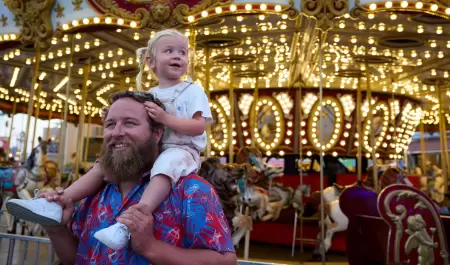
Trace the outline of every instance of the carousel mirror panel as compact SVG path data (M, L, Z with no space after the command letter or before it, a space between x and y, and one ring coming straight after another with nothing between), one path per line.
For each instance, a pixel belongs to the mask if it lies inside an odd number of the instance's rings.
M228 146L228 118L225 111L221 105L215 99L210 102L211 111L214 122L211 125L211 133L209 134L211 145L215 151L224 152Z
M252 106L251 118L252 124L251 128L253 133L254 141L256 141L257 146L264 150L269 151L277 148L281 143L283 141L285 128L284 126L285 120L284 121L283 111L279 103L273 98L265 96L260 98L259 98L257 103Z
M380 101L373 106L372 117L371 121L368 118L368 114L365 118L363 129L363 139L364 147L368 152L372 152L371 138L374 137L374 147L376 151L379 148L385 137L388 129L389 121L390 116L388 103ZM362 111L365 113L368 111Z
M335 97L325 97L322 102L316 101L309 115L308 126L309 130L308 134L310 142L312 143L315 149L325 151L332 149L340 138L342 131L344 113L340 102ZM323 127L322 133L320 130L321 122Z

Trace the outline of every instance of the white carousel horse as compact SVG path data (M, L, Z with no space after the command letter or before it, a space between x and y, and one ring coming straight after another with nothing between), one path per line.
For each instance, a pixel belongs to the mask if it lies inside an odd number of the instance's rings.
M323 194L325 214L325 228L324 245L325 253L330 249L332 240L334 233L347 230L349 220L342 211L339 205L339 197L345 188L355 185L356 184L345 186L340 186L335 184L323 190ZM409 186L413 186L411 182L402 174L400 170L383 165L379 165L377 174L380 176L379 181L381 189L389 185L397 183ZM374 183L372 178L373 174L368 169L367 178L363 185L369 188L373 188L369 183ZM320 250L320 245L319 243L315 251ZM318 241L320 238L320 231L318 235Z
M0 190L3 200L1 211L5 216L9 232L15 231L15 225L12 221L11 215L6 211L6 202L15 197L22 199L32 199L32 194L36 195L37 191L41 191L47 188L54 188L60 184L60 176L59 171L52 161L47 161L47 151L50 140L44 141L39 137L39 145L33 149L30 155L22 166L12 167L4 167L0 168ZM33 234L40 232L40 226L35 225L31 232ZM24 222L21 224L28 224L28 222ZM49 166L50 171L47 170Z

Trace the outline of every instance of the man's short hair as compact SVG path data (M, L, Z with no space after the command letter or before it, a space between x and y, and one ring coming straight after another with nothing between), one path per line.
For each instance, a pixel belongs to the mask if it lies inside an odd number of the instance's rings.
M164 110L165 110L165 108L161 101L153 96L151 93L141 92L130 91L126 90L128 91L121 91L114 94L110 97L108 101L109 105L110 106L119 99L128 98L132 99L140 103L142 103L146 102L146 101L155 103L157 105ZM147 116L149 121L150 126L152 130L160 130L158 129L164 130L164 125L151 119L150 116Z

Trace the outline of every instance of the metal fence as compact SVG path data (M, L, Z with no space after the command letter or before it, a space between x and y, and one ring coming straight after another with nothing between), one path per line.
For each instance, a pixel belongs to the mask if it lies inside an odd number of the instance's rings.
M49 238L25 236L10 234L0 233L0 264L13 265L36 265L53 264L54 254L53 248L49 239Z
M0 264L11 265L43 265L45 264L52 265L54 258L54 251L50 241L48 238L38 237L24 236L12 234L0 233ZM252 261L238 260L238 265L283 265L283 264Z
M238 265L285 265L287 264L275 263L270 263L264 262L252 261L238 260Z

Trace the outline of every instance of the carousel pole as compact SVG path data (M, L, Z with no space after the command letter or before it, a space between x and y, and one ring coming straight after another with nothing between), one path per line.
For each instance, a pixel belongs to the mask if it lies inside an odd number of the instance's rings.
M87 168L87 162L89 147L89 140L91 133L91 120L92 116L90 112L88 115L88 125L86 139L86 144L84 156L83 160L84 162L84 168Z
M52 138L50 136L50 129L51 125L52 113L53 109L51 108L50 107L48 122L47 130L46 135L47 139L48 139Z
M299 107L299 111L300 129L300 134L298 139L299 143L299 154L300 166L299 170L300 180L300 187L304 186L303 185L303 171L302 167L303 163L303 144L302 142L301 131L302 111L301 105L300 104L302 96L302 84L300 84L299 87L298 91L298 95L297 104L300 105ZM304 209L301 209L300 228L300 250L302 254L304 250L303 237L303 215ZM299 201L302 208L303 206L303 194L302 194L299 199Z
M38 74L39 69L40 59L40 46L36 43L35 60L33 74L33 78L30 90L30 95L28 104L27 123L25 133L25 139L23 148L22 153L22 161L25 161L27 157L27 153L28 141L30 126L31 121L31 117L33 113L34 101L34 88L37 82L39 73Z
M35 111L35 116L33 132L32 141L32 148L34 147L36 132L37 126L37 122L39 117L40 109L40 96L42 88L42 80L40 80L37 93L37 105Z
M230 64L229 67L230 82L229 93L230 109L230 113L228 129L228 133L229 151L229 163L233 163L234 158L233 139L233 135L234 113L234 92L233 75L232 70L233 72L233 64Z
M358 79L357 95L356 104L356 122L358 139L357 152L357 179L359 183L362 183L362 146L363 142L362 141L361 120L361 104L362 98L361 83L362 79L360 76Z
M424 126L423 119L420 123L420 144L421 152L422 156L421 159L422 175L425 176L426 176L426 162L425 145L425 137Z
M366 97L368 101L368 116L367 114L368 124L370 121L369 133L370 139L370 143L369 145L372 149L367 151L371 151L371 155L373 162L373 168L372 172L373 174L374 188L377 193L379 191L379 187L377 169L377 160L376 156L375 139L375 133L373 130L373 112L372 97L372 93L370 83L369 66L367 58L366 58L365 62L366 80L366 86L367 92Z
M443 113L442 106L442 101L441 88L439 84L438 83L436 84L437 88L438 99L439 123L441 151L441 166L443 171L444 185L444 194L447 193L448 189L448 155L448 146L445 145L447 144L446 137L447 137L446 132L445 117Z
M324 160L323 155L324 157L323 146L323 104L323 75L322 77L323 71L322 67L323 53L323 44L326 38L326 32L322 32L319 44L319 54L318 58L319 74L319 105L320 103L319 125L320 131L319 135L320 151L319 149L320 155L320 189L321 193L320 200L320 221L321 219L320 226L320 251L322 262L322 264L326 264L325 255L324 236L325 238L325 209L323 193L324 187L324 175L323 168Z
M392 124L394 129L392 139L394 143L396 141L397 129L396 117L395 116L392 122L394 124ZM395 91L392 85L391 85L392 89L392 93L391 98L392 102L394 102L395 96ZM394 159L396 167L398 167L397 155L395 153L397 152L395 151ZM396 144L394 146L395 150L396 148ZM390 83L392 84L392 82ZM392 109L391 111L393 111Z
M88 64L84 66L83 72L82 97L82 101L80 113L79 118L78 130L77 141L77 147L75 167L75 171L77 176L76 178L79 178L78 172L79 172L82 155L83 147L83 137L84 129L85 117L85 113L84 111L86 106L87 90L87 83L89 75L90 70L91 58L89 58L87 63Z
M211 99L210 86L210 48L206 46L205 51L205 58L206 62L205 69L206 67L205 78L205 87L204 89L208 99L209 100ZM205 150L205 155L203 155L207 158L211 156L211 124L206 125L207 143Z
M7 156L8 158L11 153L12 155L11 148L11 141L13 129L14 121L14 117L16 113L16 110L17 102L15 98L13 105L13 108L11 116L11 122L9 134L8 141L8 151Z
M195 63L194 58L195 60L196 46L196 30L194 25L193 24L190 28L189 40L190 44L190 51L192 55L190 59L190 63L189 66L190 67L189 74L193 81L195 80Z
M66 147L65 149L66 144L67 124L68 106L68 102L67 100L69 96L69 92L71 88L71 81L72 67L74 44L74 37L73 35L69 35L69 36L71 43L71 53L68 65L68 75L67 73L68 80L66 84L65 97L66 99L64 103L64 116L63 123L60 128L60 137L58 153L58 161L60 168L60 172L64 172L64 163L66 155Z
M256 80L255 85L253 96L253 103L256 108L259 98L259 72L257 72ZM257 125L257 114L249 116L252 117L251 121L250 119L251 124L253 124ZM252 142L251 144L252 148L256 148L256 139L257 138L253 137ZM254 133L252 133L250 134L254 136L254 135ZM252 111L253 107L249 110Z
M61 161L61 156L62 158L65 156L62 153L64 149L61 148L61 144L63 141L61 137L63 134L64 122L62 121L60 122L59 135L59 144L58 148L57 159L58 163L61 163L58 161ZM63 172L64 167L63 163L62 163L58 165L60 165L60 172ZM63 161L64 159L62 160Z

